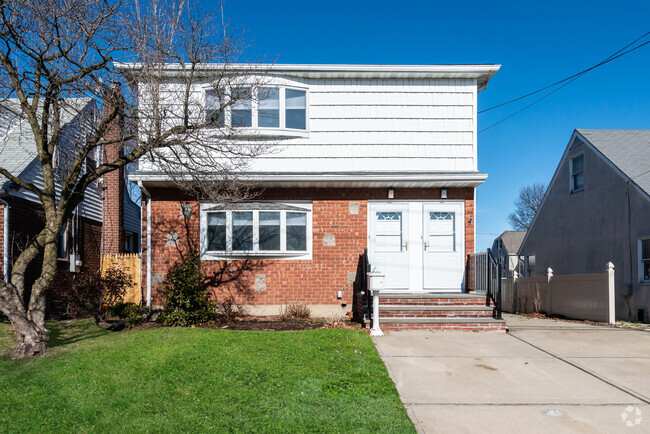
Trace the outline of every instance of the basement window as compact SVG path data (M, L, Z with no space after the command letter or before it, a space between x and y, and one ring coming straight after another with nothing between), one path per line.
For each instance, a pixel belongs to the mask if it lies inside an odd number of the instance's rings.
M223 204L201 204L201 259L247 258L252 257L310 259L312 244L312 208L311 203L288 204L259 202L255 203L230 205L229 209Z

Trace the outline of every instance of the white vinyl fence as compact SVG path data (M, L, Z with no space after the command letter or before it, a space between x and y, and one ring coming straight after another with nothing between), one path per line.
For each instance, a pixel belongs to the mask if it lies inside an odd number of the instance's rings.
M519 278L516 272L513 278L502 279L502 308L503 312L521 313L544 312L550 315L557 314L569 318L590 320L611 323L615 323L614 288L614 267L611 262L606 265L605 273L554 276L551 269L547 269L547 275L542 277Z

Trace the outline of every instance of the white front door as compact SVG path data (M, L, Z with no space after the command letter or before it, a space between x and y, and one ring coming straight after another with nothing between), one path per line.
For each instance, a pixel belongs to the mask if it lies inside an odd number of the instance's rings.
M369 202L368 212L369 236L369 260L372 268L385 273L385 288L391 290L460 292L464 285L464 205L462 201L413 202Z
M369 211L370 228L369 233L369 248L372 268L382 271L385 275L385 287L393 289L409 289L409 274L408 233L408 221L409 211L407 203L384 203L382 204L370 204Z
M427 290L448 291L457 291L462 288L464 281L464 208L462 203L424 203L423 208L423 238L424 242L423 263L423 288Z

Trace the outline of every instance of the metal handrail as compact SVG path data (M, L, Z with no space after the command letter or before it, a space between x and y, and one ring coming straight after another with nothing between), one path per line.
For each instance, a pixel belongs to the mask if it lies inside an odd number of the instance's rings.
M495 307L495 318L502 319L502 302L501 279L501 267L500 260L495 260L492 254L491 249L487 249L488 266L487 267L487 282L486 301L486 305L489 306L491 301Z

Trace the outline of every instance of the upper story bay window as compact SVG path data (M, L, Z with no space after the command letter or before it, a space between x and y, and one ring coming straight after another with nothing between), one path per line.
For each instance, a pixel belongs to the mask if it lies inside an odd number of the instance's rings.
M238 204L236 209L226 209L218 204L201 204L201 259L220 259L232 257L265 257L307 259L311 258L312 219L310 203L284 204L262 203Z
M258 87L260 88L242 87L232 89L228 96L230 104L225 104L226 98L225 92L217 92L213 89L205 89L206 119L212 118L215 126L221 127L227 125L233 128L248 128L262 132L282 131L278 133L291 135L305 133L308 129L308 105L307 90L282 86L270 87Z

